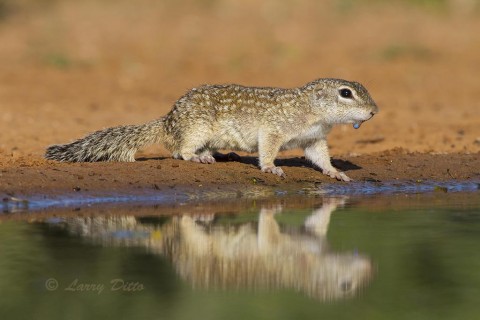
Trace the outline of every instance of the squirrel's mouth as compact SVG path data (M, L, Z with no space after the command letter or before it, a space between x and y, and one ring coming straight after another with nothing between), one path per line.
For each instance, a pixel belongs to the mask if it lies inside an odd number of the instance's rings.
M353 123L353 127L356 129L359 129L362 123L369 120L373 117L375 113L374 112L370 112L370 117L368 119L364 120L360 120Z

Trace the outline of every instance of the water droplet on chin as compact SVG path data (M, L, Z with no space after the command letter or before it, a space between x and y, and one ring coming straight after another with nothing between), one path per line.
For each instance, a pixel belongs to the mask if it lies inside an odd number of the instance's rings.
M353 127L356 129L360 128L361 123L360 122L359 123L355 123L354 122Z

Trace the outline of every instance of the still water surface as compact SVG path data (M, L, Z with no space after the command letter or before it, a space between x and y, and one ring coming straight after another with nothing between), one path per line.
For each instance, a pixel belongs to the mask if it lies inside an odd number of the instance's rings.
M480 192L467 193L375 196L365 198L331 197L287 198L206 206L201 208L185 206L179 210L157 207L108 207L35 213L3 214L0 221L0 319L7 319L333 319L480 319Z

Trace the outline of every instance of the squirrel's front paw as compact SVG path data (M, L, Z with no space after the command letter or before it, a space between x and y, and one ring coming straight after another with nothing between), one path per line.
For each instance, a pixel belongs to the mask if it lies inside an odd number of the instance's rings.
M261 168L262 172L268 173L272 173L277 175L283 178L286 178L286 175L280 167L272 166L264 166Z
M353 180L354 179L349 178L344 172L334 171L326 171L322 172L326 175L327 175L332 178L334 178L340 181L349 182Z

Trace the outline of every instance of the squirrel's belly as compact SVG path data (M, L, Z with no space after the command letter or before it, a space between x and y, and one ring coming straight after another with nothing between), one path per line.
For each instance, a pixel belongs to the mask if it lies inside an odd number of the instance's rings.
M214 137L210 143L215 149L224 149L240 151L252 152L256 152L258 149L258 136L252 132L236 130L232 128L227 129L220 132Z
M302 149L306 147L313 139L292 139L285 143L281 146L281 150L288 150L301 148Z
M281 146L281 150L287 150L299 148L304 148L309 145L320 139L325 139L327 135L331 128L331 127L321 123L319 123L306 128L305 130L301 131L286 142Z

